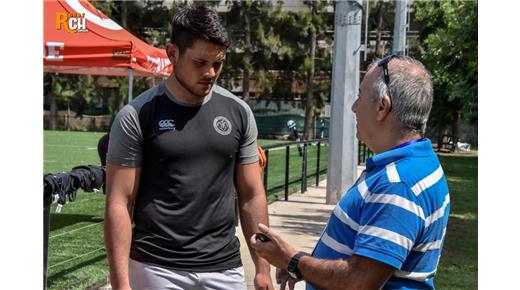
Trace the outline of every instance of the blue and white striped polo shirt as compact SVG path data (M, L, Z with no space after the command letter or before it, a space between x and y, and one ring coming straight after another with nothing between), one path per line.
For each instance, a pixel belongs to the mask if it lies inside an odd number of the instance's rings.
M426 139L419 142L378 154L367 160L366 169L355 183L341 199L335 208L322 235L313 252L314 257L326 259L348 259L354 254L374 259L387 264L397 269L383 288L388 289L434 289L433 279L436 272L444 241L450 208L450 201L446 179L430 140ZM307 289L315 289L312 285L307 284Z

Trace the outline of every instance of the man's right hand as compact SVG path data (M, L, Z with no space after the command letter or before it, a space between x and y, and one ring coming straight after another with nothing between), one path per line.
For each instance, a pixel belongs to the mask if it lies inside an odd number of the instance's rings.
M280 286L280 290L285 290L288 283L289 290L294 290L295 285L298 281L294 279L289 275L287 270L278 268L276 270L276 282L281 285Z

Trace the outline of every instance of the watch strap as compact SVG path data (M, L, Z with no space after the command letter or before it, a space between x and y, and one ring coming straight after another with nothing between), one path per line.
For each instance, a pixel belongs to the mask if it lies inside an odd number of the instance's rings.
M308 254L300 251L301 252L298 252L292 257L290 261L287 269L289 273L293 273L296 278L298 279L302 279L302 275L298 268L299 261L302 256L308 256Z

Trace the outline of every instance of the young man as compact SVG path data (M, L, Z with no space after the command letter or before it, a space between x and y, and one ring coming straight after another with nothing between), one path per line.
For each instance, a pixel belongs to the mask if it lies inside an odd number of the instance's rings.
M359 97L352 106L357 122L357 135L376 155L366 161L366 170L341 199L331 215L330 219L311 256L298 251L264 225L259 225L260 230L272 241L264 243L255 241L255 237L251 237L252 245L260 256L265 258L272 264L284 270L277 272L282 283L288 282L291 289L300 278L306 280L308 289L434 289L433 281L443 245L450 208L448 188L441 166L429 140L423 137L433 98L431 76L421 63L411 58L390 56L370 67L361 85Z
M158 86L144 92L119 112L112 127L107 162L107 196L105 222L105 241L110 268L110 278L113 289L247 289L239 249L239 240L235 237L234 212L234 190L238 193L240 214L244 235L247 240L257 231L257 223L268 223L266 197L260 177L256 144L257 129L253 115L248 105L215 83L221 71L229 43L227 34L215 11L202 6L183 8L173 19L171 43L166 46L167 54L174 68L172 75ZM272 289L268 263L250 251L256 267L255 289Z

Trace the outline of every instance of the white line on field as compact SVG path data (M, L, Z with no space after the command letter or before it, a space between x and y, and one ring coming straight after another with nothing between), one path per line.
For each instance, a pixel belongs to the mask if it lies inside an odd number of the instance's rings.
M100 250L103 250L105 248L104 246L97 249L84 254L67 260L63 261L48 267L48 269L50 269L59 265L61 265L71 261L74 260L78 259L91 254L96 252Z
M76 229L62 233L52 236L49 237L49 240L53 238L65 235L74 232L87 228L104 223L104 221L102 221L100 222L86 226Z

